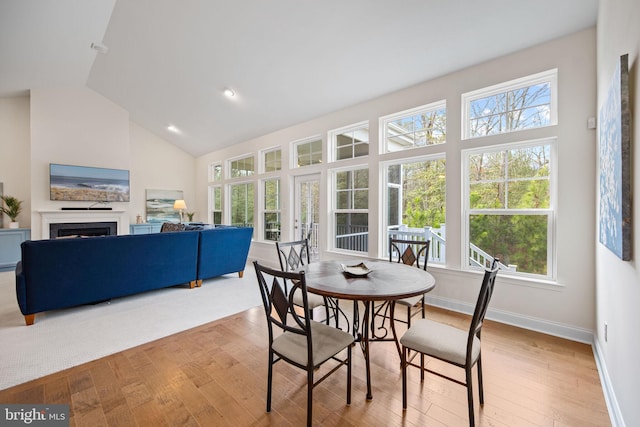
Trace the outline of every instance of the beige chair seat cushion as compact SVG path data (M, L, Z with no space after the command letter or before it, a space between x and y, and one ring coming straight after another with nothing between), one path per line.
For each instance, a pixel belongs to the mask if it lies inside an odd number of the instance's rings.
M314 294L307 292L307 300L309 309L313 309L317 307L324 306L324 299L321 295ZM303 306L302 294L299 288L294 294L294 299L293 297L294 304L299 306Z
M415 306L417 303L421 301L423 296L422 295L418 295L418 296L407 298L396 300L396 304L399 305L411 307Z
M354 337L350 334L331 326L321 323L315 321L311 321L311 328L313 348L313 363L316 367L341 351L354 342ZM274 339L272 347L275 352L292 361L303 366L307 366L307 336L286 332Z
M460 365L464 365L466 361L466 348L468 335L468 331L461 330L452 326L436 322L426 319L418 319L412 323L412 325L402 337L399 342L407 348L447 361ZM475 336L472 348L472 364L476 361L480 352L480 340Z

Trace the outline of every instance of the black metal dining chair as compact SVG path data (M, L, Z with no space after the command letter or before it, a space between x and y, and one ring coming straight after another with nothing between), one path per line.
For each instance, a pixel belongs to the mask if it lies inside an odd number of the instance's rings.
M289 272L295 272L310 262L309 242L307 238L298 241L282 242L276 242L276 248L280 265L282 271ZM330 317L330 301L325 297L314 294L309 294L308 297L309 316L313 319L314 308L323 307L325 312L325 321L328 325ZM294 302L301 307L301 296L294 293ZM337 302L332 303L337 305Z
M389 237L389 261L394 262L403 263L407 265L413 265L426 271L431 241L419 241L400 239ZM408 329L411 325L411 318L421 312L423 318L425 318L425 295L419 295L419 296L397 300L396 302L396 309L400 306L406 308L406 319L400 319L396 318L395 320L407 324Z
M255 260L254 265L267 319L269 340L269 357L266 411L271 412L273 373L273 365L281 359L307 372L307 426L312 426L313 389L333 373L343 366L347 366L347 404L351 403L351 359L354 336L339 329L313 320L307 315L309 309L305 272L284 272L261 266ZM314 377L316 371L326 362L331 360L337 363L317 381ZM294 294L300 294L302 305L302 314L298 304L294 302ZM346 356L339 355L346 350Z
M481 355L481 331L484 319L494 288L495 281L499 267L498 260L494 259L492 267L485 271L470 325L468 330L463 330L452 326L427 319L417 319L400 340L402 347L402 387L403 409L407 409L407 366L419 367L421 374L421 382L424 381L424 373L428 372L467 387L467 393L469 421L470 427L475 425L474 409L472 385L472 369L475 364L477 369L480 405L484 404ZM428 356L465 369L465 382L425 367L423 356ZM418 354L422 355L419 365L412 361Z

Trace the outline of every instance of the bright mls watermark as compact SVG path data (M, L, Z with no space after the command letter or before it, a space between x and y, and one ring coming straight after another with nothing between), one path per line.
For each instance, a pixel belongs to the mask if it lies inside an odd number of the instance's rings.
M69 427L69 405L40 405L18 404L0 404L0 426L28 426L51 427Z

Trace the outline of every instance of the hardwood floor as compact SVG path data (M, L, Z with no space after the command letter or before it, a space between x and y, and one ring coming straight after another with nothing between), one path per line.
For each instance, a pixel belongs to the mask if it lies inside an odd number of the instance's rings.
M0 391L0 403L70 404L70 426L300 426L306 423L306 374L284 362L274 366L274 393L271 413L265 413L267 374L267 345L266 322L262 308L255 308L242 313L23 384ZM596 366L590 346L493 322L487 321L483 330L483 368L485 387L485 405L480 409L475 386L476 424L484 426L606 426L610 423ZM346 370L333 374L314 390L314 424L349 426L463 426L468 425L465 387L429 374L421 385L417 369L409 369L408 410L402 411L401 379L398 355L392 343L374 343L371 348L373 401L366 401L364 361L359 347L354 348L352 405L346 407ZM427 317L463 327L469 322L467 316L429 307Z

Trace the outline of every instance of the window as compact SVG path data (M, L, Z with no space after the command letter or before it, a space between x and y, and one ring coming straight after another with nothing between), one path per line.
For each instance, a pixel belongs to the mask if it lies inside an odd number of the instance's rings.
M264 240L280 241L281 224L280 201L280 179L276 178L276 179L263 180L264 198L264 213Z
M349 159L369 155L369 127L368 122L363 123L336 130L329 132L329 136L334 152L334 160L338 160Z
M368 252L368 191L369 183L368 168L359 169L338 171L334 172L334 180L335 198L334 202L335 248L359 252Z
M240 177L244 177L253 175L255 170L254 167L254 159L253 155L242 158L233 160L230 161L230 178Z
M464 110L464 134L466 138L472 138L546 126L557 124L557 69L545 72L471 92L462 95L462 103Z
M281 157L281 151L280 147L275 149L267 150L262 153L263 157L263 172L272 172L281 170L282 166Z
M213 225L218 225L222 224L222 187L218 185L218 186L209 186L210 192L211 210L212 218L211 220Z
M464 212L468 253L468 259L464 264L472 267L487 265L495 256L514 274L535 276L550 279L554 278L553 252L554 242L553 234L554 220L554 140L549 139L530 143L514 144L463 151L465 189Z
M230 201L231 205L230 209L231 225L245 227L253 227L254 217L254 188L253 183L230 184Z
M323 162L322 161L322 139L318 138L313 138L295 143L294 144L294 167L301 167Z
M445 215L446 211L445 196L445 167L446 163L444 157L429 157L422 159L415 159L391 162L386 165L386 225L387 233L384 237L384 242L388 241L389 236L406 240L431 240L429 263L445 263ZM380 251L382 256L388 256L388 246L384 243Z
M384 144L384 152L392 152L438 144L446 143L446 103L443 101L419 107L384 117L380 118Z
M218 163L214 164L210 164L209 167L209 182L221 181L222 179L222 165Z

